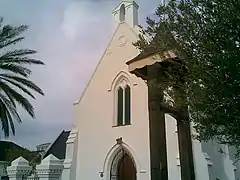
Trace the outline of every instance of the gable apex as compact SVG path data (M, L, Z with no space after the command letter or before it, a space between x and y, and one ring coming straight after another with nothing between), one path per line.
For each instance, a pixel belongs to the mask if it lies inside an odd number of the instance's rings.
M129 26L127 23L123 22L123 23L118 24L118 26L113 34L102 55L98 63L88 81L88 82L85 87L79 99L73 102L73 105L76 105L80 103L87 90L87 89L91 82L99 67L102 61L106 55L107 51L108 51L111 44L116 36L117 33L119 29L122 25L125 25L130 31L132 33L136 36L136 40L138 37L138 33L131 28Z
M83 98L84 95L92 79L101 63L101 62L105 55L111 43L115 36L115 35L117 32L119 28L120 24L119 24L112 36L103 53L97 65L89 79L87 84L84 89L84 92L83 90L81 97L80 95L80 99L73 102L73 105L76 105L80 103L82 98Z

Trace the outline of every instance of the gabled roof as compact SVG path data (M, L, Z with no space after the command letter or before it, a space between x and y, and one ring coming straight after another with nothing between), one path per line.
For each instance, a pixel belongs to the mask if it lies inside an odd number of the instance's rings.
M136 29L131 28L126 22L123 22L119 23L116 29L110 39L100 59L91 76L88 81L88 82L83 91L83 92L78 100L73 103L73 105L76 105L80 103L84 95L87 90L88 86L90 85L91 81L92 80L100 65L102 61L105 56L107 51L108 51L109 47L111 44L121 25L124 24L127 26L128 26L128 27L131 31L132 32L138 37L138 33Z
M66 142L71 131L64 131L64 129L61 133L56 139L49 147L43 155L42 158L43 159L49 155L52 154L59 159L65 159L66 151Z
M161 64L167 60L169 64L170 60L176 61L176 60L180 62L179 59L174 52L170 50L163 53L163 55L160 55L155 48L153 48L150 46L144 50L138 55L134 58L130 60L127 62L126 63L128 66L129 72L145 80L148 80L149 76L148 75L148 68L146 67L156 64Z
M149 47L149 48L144 49L144 51L140 52L137 56L130 60L126 63L128 65L133 62L138 61L138 60L146 58L154 54L156 54L157 51L153 48Z
M4 161L8 160L6 158L7 151L13 149L19 149L24 150L26 149L18 145L13 142L9 141L0 141L0 161Z

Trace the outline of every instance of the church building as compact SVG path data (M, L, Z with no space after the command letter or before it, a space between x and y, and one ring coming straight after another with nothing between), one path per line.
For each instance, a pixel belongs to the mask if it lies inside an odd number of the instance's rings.
M79 100L74 105L74 113L73 128L66 143L66 154L64 162L64 168L62 176L62 180L151 180L149 139L148 89L146 82L140 78L128 72L128 67L126 62L135 57L140 53L131 43L138 41L138 35L140 31L138 19L138 15L139 5L133 0L121 0L112 13L114 26L114 32L110 41L87 85ZM201 143L193 139L192 144L196 180L237 180L239 173L237 166L233 164L233 160L229 148L214 142L205 143ZM176 123L176 119L165 113L167 148L168 170L169 180L180 180L181 178L177 132Z

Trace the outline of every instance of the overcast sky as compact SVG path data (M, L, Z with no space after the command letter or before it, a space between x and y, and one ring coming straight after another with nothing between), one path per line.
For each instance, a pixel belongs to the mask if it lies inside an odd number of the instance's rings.
M112 21L111 12L116 7L120 0L20 0L0 0L0 16L4 17L5 23L17 25L24 24L31 26L25 34L26 38L19 46L34 49L38 51L37 58L41 59L47 65L40 67L32 67L33 73L31 79L39 85L44 91L46 95L44 97L38 96L33 103L36 113L36 119L32 119L25 113L21 111L21 116L24 122L20 124L16 124L16 136L9 138L21 145L34 148L38 144L53 141L63 129L70 130L73 116L73 102L79 98L87 82L108 42L112 32L111 25ZM136 0L140 7L139 12L140 24L144 24L146 16L152 15L161 0Z

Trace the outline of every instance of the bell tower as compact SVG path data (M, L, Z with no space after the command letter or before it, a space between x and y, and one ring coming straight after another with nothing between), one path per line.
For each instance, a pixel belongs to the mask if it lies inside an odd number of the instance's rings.
M139 6L137 4L134 0L121 0L121 1L118 5L113 11L112 13L114 21L114 30L118 24L124 22L126 22L131 28L135 28L136 25L140 25L138 23L138 10Z

